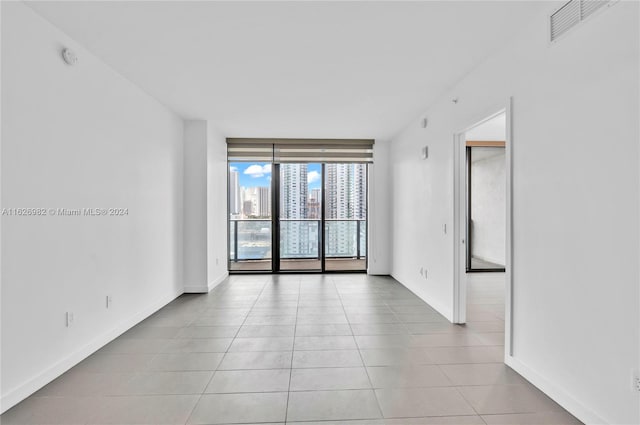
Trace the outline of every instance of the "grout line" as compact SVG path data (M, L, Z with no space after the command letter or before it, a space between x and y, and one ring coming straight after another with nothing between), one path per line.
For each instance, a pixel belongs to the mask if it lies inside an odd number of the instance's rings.
M374 398L375 398L377 407L380 414L380 418L384 419L384 415L382 411L381 405L377 395L368 370L361 352L360 347L353 333L353 327L346 314L346 310L344 309L344 305L341 293L337 289L335 282L333 282L334 286L336 289L344 313L352 333L352 337L355 343L362 363L362 367L363 367L369 381Z
M293 362L295 350L296 334L297 326L298 314L300 307L300 303L301 277L298 283L298 290L297 294L298 294L296 306L296 313L295 318L294 329L293 342L291 350L291 359L289 371L289 381L287 393L287 400L285 408L285 416L284 421L286 424L288 417L288 409L290 397L291 389L291 385L293 366Z
M480 416L482 421L486 423L482 418L479 413L472 404L464 395L459 389L458 387L454 387L456 392L460 395L463 400L468 404L478 417L479 416Z
M191 410L184 425L187 425L189 422L193 413L204 395L206 390L215 376L217 369L222 363L237 336L245 322L250 312L256 304L267 285L266 278L262 288L262 289L256 298L243 322L240 326L236 332L223 356L208 382L203 391ZM231 279L229 279L229 287L223 293L227 292L231 286Z
M111 355L122 356L141 354L147 354L149 360L142 365L143 369L138 369L126 372L100 371L96 372L88 371L84 371L78 372L84 374L90 374L120 373L128 376L123 381L128 382L142 375L148 374L181 373L201 373L206 372L212 374L205 386L203 391L179 394L168 394L164 393L152 394L105 394L97 395L97 397L117 398L120 397L147 397L170 396L193 396L196 401L186 420L190 420L196 407L204 395L227 394L240 394L283 393L283 391L264 391L242 392L208 393L204 392L217 372L224 359L230 351L231 346L239 337L240 332L243 327L247 326L247 322L252 312L257 311L259 303L267 302L269 306L277 306L279 298L277 290L272 294L265 293L274 283L272 278L268 278L262 285L260 291L254 291L252 287L248 289L251 294L245 297L255 297L250 307L243 306L237 307L229 307L225 309L232 309L247 310L246 314L241 325L226 326L236 328L233 337L193 338L177 338L184 328L195 326L193 323L203 317L211 317L204 315L211 310L212 305L214 310L223 309L224 304L220 305L226 298L227 295L234 297L236 296L228 293L232 288L234 283L226 282L224 287L220 286L216 292L204 295L203 299L206 304L202 304L196 303L192 306L187 305L188 301L179 302L174 305L168 305L168 312L174 314L181 319L185 313L191 311L195 313L192 319L188 319L184 321L180 320L181 324L162 326L158 328L177 328L178 332L170 338L150 338L158 340L171 340L168 344L185 339L197 340L220 339L229 339L230 343L224 352L218 352L202 351L200 352L192 351L168 353L137 353L133 352L125 353L103 353ZM356 348L358 352L369 381L370 388L330 389L314 389L298 391L291 391L293 364L293 355L295 352L295 341L298 336L297 331L299 314L305 307L314 308L333 308L333 303L329 303L325 307L324 303L308 303L312 300L323 300L327 293L317 292L302 292L302 285L305 277L299 276L297 285L298 285L294 328L293 337L292 355L289 370L290 374L289 379L289 384L287 392L287 402L285 414L285 421L288 420L287 414L289 401L291 392L312 392L351 391L374 390L374 395L376 389L373 385L363 358L362 351L364 350L357 342L353 329L357 325L361 323L352 323L348 319L346 323L351 331L351 335L309 335L312 337L320 337L351 336L356 343ZM348 292L350 282L348 280L344 282L347 287L347 292L343 295L338 289L337 281L342 288L341 280L333 277L327 277L327 283L331 284L337 296L336 301L340 304L343 313L346 317L345 298L348 298L348 306L356 306L361 302L366 305L372 303L378 307L384 306L397 320L402 312L391 309L392 304L387 303L400 298L395 298L396 294L392 290L395 286L389 287L388 283L383 281L384 287L377 282L370 285L364 284L368 286L367 290ZM159 356L164 355L180 355L197 354L196 353L223 355L214 369L190 370L153 370L149 369L149 365ZM523 386L527 387L527 383L515 383L493 384L486 383L474 385L454 385L452 381L452 385L423 387L413 387L417 389L432 388L448 388L455 387L456 391L468 405L470 405L476 415L469 414L456 416L473 416L480 417L483 423L487 423L482 415L478 414L473 406L464 396L460 390L468 387ZM486 345L462 345L415 347L408 346L399 348L409 349L414 348L424 350L424 349L453 348L467 349L472 348L483 349L492 349L503 346L499 345ZM444 373L444 369L450 365L503 365L503 361L490 361L490 362L434 363L429 364L434 365ZM362 337L381 338L394 337L398 335L407 336L412 339L421 334L414 335L410 332L407 334L401 334L357 335ZM470 335L500 333L500 331L485 331L479 332L468 329L463 334ZM238 351L238 353L283 352L289 352L286 350L273 350L267 351L262 350L258 351ZM282 368L238 369L227 369L230 370L285 370L286 366ZM408 324L400 320L392 326L394 329L403 327L408 328ZM125 341L134 340L143 341L148 338L122 338L122 336L113 341ZM323 349L299 350L312 352L327 351L335 350L337 348L325 348ZM442 335L442 337L454 335L455 334L437 332L423 335ZM47 397L74 398L79 396L52 395L43 397ZM360 368L360 366L332 366L329 368ZM375 394L382 420L384 420L382 413L380 402ZM376 325L389 326L392 324L378 323L368 323L375 327ZM284 303L290 302L287 298L291 295L286 291ZM299 369L322 369L323 366L310 368L304 367ZM269 339L278 338L278 336L270 336L264 338ZM403 304L395 306L401 311ZM385 301L385 297L391 297L391 300ZM286 281L287 285L296 281ZM353 350L353 348L346 348L342 350ZM430 360L428 355L424 354L425 358ZM279 325L263 325L266 326L281 326ZM356 284L353 289L359 289ZM249 337L250 338L259 338L259 336ZM217 304L210 304L214 300ZM383 304L378 305L378 300ZM189 306L194 310L188 310ZM382 311L381 314L389 314ZM183 317L188 318L190 314ZM325 313L318 313L319 316ZM241 284L238 289L242 289ZM427 322L430 323L439 323L437 322ZM361 325L367 325L366 322ZM353 314L361 314L357 312ZM355 282L359 284L362 282ZM198 398L194 396L201 396Z

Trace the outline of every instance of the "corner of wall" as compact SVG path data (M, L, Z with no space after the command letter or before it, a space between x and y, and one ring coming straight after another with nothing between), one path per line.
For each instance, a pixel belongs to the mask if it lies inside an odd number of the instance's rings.
M369 198L368 213L368 224L369 228L368 235L369 240L368 253L368 266L367 273L371 275L389 275L391 271L391 216L390 193L391 188L390 181L390 167L389 156L390 140L376 140L374 146L374 162L370 165L368 177L368 194Z
M2 155L10 153L11 159L2 163L2 201L4 206L47 205L53 207L92 206L128 208L128 215L117 218L119 224L110 224L106 218L89 226L88 217L77 218L74 222L57 220L13 221L3 226L2 245L13 247L2 251L2 264L12 264L12 269L2 268L2 389L0 409L4 411L39 389L133 326L182 294L181 256L182 148L183 123L178 116L42 17L24 2L4 2L2 6ZM82 59L72 70L61 61L57 49L62 44L77 50ZM80 319L71 331L58 318L66 311L75 311ZM102 311L104 296L108 294L116 299L116 307L107 314Z
M60 376L110 342L171 302L183 293L180 288L172 294L158 299L142 310L138 313L122 321L110 330L97 337L81 348L73 352L63 359L37 375L32 377L16 388L3 395L0 400L0 414L6 411L31 395L55 379Z
M210 290L222 282L228 276L227 263L228 256L227 199L227 162L225 137L212 123L208 121L207 140L207 169L206 173L207 195L207 272Z
M586 424L605 424L610 423L599 416L591 409L578 401L565 389L553 383L553 381L543 376L521 361L512 356L505 356L505 364L511 368L573 415Z
M226 280L229 275L229 271L224 271L222 274L210 282L208 286L208 291L210 291L219 285Z
M403 277L395 271L391 271L391 276L399 282L415 295L429 305L448 320L448 321L453 323L453 312L451 307L444 304L424 291L417 290L419 286L410 279L407 279Z

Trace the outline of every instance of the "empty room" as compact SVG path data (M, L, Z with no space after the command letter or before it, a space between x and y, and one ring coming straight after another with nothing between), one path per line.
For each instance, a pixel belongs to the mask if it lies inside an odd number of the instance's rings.
M0 1L1 29L0 94L0 423L4 425L257 425L640 425L640 0L475 1Z

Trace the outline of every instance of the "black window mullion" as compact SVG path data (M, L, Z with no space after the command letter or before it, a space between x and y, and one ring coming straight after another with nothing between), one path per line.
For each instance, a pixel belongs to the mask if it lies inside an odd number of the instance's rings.
M272 272L276 273L280 271L280 247L279 243L280 239L280 227L279 222L280 208L280 164L272 163L272 176L271 180L272 188L271 193L272 191Z
M326 239L325 230L325 202L326 198L325 189L325 168L326 164L323 162L321 165L321 199L322 199L320 207L320 223L321 229L319 229L320 240L320 244L319 248L321 252L321 270L323 273L326 271L325 260L325 243Z

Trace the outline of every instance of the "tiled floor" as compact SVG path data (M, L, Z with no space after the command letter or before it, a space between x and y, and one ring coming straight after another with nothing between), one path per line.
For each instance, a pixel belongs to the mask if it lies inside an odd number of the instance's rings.
M207 295L184 295L0 417L2 424L231 424L235 423L392 425L579 424L573 417L503 364L503 306L502 273L471 275L468 326L454 326L392 278L360 275L235 275Z
M478 258L472 257L471 262L471 267L472 269L481 271L483 269L503 269L503 271L505 267L504 264L500 264L494 263L484 260Z

